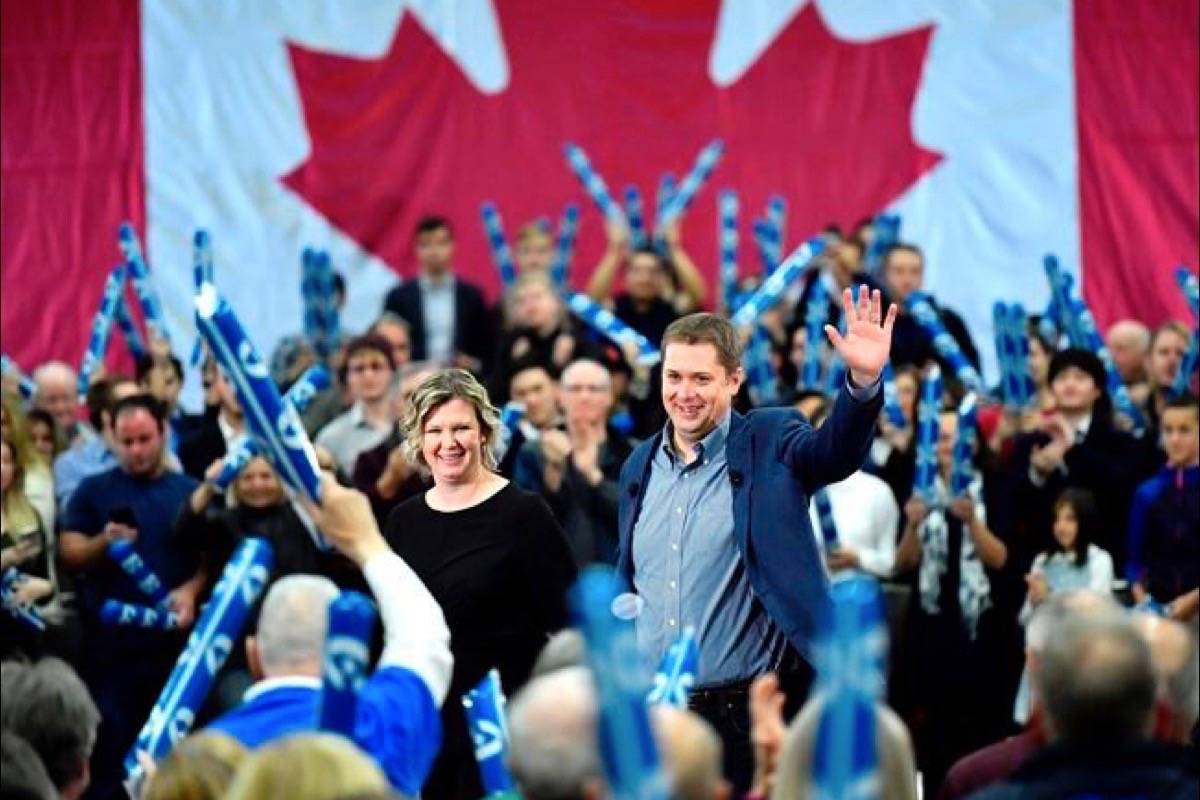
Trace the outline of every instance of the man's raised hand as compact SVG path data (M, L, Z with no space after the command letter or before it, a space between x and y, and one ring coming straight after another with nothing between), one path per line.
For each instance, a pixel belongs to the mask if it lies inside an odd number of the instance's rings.
M898 308L894 304L889 306L885 318L881 311L882 300L880 291L869 292L867 286L861 285L859 291L858 301L855 305L852 289L846 288L843 293L843 302L846 321L846 333L843 337L834 326L826 325L824 329L829 339L849 369L851 378L857 386L865 387L875 383L889 357L893 328Z

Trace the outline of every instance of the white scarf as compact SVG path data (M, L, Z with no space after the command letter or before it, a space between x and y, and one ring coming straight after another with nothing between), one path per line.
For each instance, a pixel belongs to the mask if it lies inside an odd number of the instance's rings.
M938 475L934 487L936 503L922 524L920 531L922 554L919 572L919 590L922 609L930 615L939 613L938 600L942 576L947 568L949 532L946 517L946 510L951 499L944 481ZM970 639L975 640L978 622L984 611L991 607L990 584L969 532L963 529L960 554L958 598ZM982 482L977 474L972 481L968 493L974 499L976 516L981 520L985 519L985 509L979 499L982 493Z

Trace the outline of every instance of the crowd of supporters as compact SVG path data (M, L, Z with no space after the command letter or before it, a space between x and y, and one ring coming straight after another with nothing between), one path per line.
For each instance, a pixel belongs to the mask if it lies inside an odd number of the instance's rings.
M419 273L387 294L371 327L338 343L326 363L337 378L303 415L330 488L316 519L337 549L320 550L267 458L253 457L224 492L214 485L224 460L248 430L235 387L211 358L200 371L205 408L192 415L178 407L184 365L157 341L132 374L97 374L80 408L75 370L57 361L32 369L34 391L26 403L6 375L2 440L3 567L21 573L5 605L37 611L47 625L39 631L3 614L3 783L14 796L121 797L124 761L223 567L243 537L264 536L276 552L266 597L227 660L190 736L152 770L143 797L474 798L483 794L459 697L495 667L508 697L512 773L527 800L606 796L595 726L598 700L568 621L565 594L580 568L617 562L621 469L636 445L665 427L661 371L571 315L547 270L553 240L536 222L520 230L514 251L520 273L493 308L459 269L450 221L429 216L413 234ZM902 309L893 329L891 364L904 425L882 413L862 469L824 491L840 544L826 549L816 504L810 513L829 580L865 571L884 586L890 633L887 703L876 711L883 796L915 797L918 770L927 798L1057 796L1093 789L1162 798L1196 792L1197 636L1200 602L1200 411L1194 391L1173 392L1192 334L1183 322L1113 324L1105 337L1116 367L1146 422L1142 431L1113 409L1105 365L1094 352L1063 346L1033 317L1027 333L1034 400L1025 410L980 400L974 482L957 497L949 489L963 387L925 329ZM756 764L752 784L731 786L723 772L722 740L696 712L659 708L652 719L675 797L723 798L732 790L757 796L806 797L820 707L767 674L754 683L743 703ZM809 299L820 282L829 296L828 322L838 325L842 290L864 284L898 305L922 288L923 253L913 244L893 244L873 272L864 263L872 228L867 223L848 234L829 228L824 253L760 320L769 335L772 406L792 407L817 427L830 415L838 385L805 385ZM675 224L657 246L634 250L624 228L614 224L586 292L655 345L680 316L716 305ZM341 588L373 595L384 623L355 740L313 732L326 606ZM114 627L99 618L105 600L145 602L139 589L105 554L116 541L128 541L164 584L175 631ZM941 368L934 500L914 495L922 378L933 363ZM271 374L282 392L321 358L304 336L285 338L271 358ZM981 347L958 315L933 301L943 325L976 370ZM524 410L499 459L493 455L503 430L494 410L512 400ZM734 409L755 407L744 386Z

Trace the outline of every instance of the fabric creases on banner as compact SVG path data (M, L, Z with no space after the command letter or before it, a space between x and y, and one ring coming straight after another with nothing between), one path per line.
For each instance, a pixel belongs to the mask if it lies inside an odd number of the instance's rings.
M0 137L2 141L0 262L3 266L3 290L0 294L0 332L7 352L27 371L53 356L78 366L108 271L120 258L116 237L119 224L129 219L140 232L145 226L139 0L97 0L93 2L4 3L0 8L0 65L4 89L0 96ZM128 370L129 360L124 347L112 347L109 364Z
M215 15L202 0L4 3L1 185L4 350L26 371L52 356L78 364L122 220L129 219L143 239L173 343L191 343L191 236L202 225L220 244L222 292L245 313L248 332L265 352L302 325L299 252L307 244L327 251L350 287L344 319L347 330L362 329L380 310L382 296L401 276L413 276L412 230L422 214L445 213L457 228L456 268L495 297L500 284L478 216L481 202L494 201L510 231L573 203L581 209L570 285L581 289L604 248L604 223L561 155L566 142L577 143L616 193L633 186L649 207L663 175L685 176L706 143L721 139L724 154L682 221L683 240L717 295L717 191L734 189L745 212L741 235L750 243L750 217L776 193L788 203L783 242L802 242L833 222L846 228L885 211L904 215L904 237L926 247L928 292L965 317L977 342L991 340L993 301L1044 307L1039 254L1058 251L1067 270L1084 272L1082 287L1101 327L1128 315L1152 324L1184 313L1169 270L1198 260L1197 8L1194 3L1118 4L1117 0L998 0L927 7L876 0L705 0L668 4L615 2L600 14L585 5L534 0L359 3L313 0L274 14L270 3L231 0ZM740 275L760 273L753 246L740 252ZM233 32L253 34L254 47L230 47Z

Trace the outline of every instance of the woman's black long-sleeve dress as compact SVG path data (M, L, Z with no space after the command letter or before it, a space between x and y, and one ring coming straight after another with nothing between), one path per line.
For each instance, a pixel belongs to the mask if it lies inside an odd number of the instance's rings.
M428 800L477 800L482 792L460 696L476 685L493 666L499 670L504 691L509 696L528 680L536 656L550 635L567 625L566 593L575 578L575 565L563 534L544 500L511 484L474 507L454 512L439 512L429 506L423 493L398 506L388 519L385 536L389 544L417 574L443 608L451 634L451 646L455 661L450 691L443 706L444 747L421 794Z

